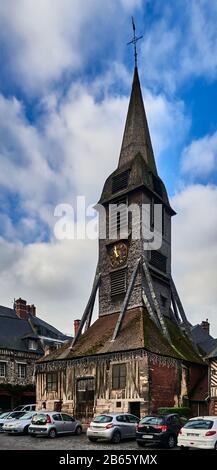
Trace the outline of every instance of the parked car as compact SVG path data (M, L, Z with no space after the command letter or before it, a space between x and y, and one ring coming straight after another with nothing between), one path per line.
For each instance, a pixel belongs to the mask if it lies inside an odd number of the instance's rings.
M207 416L203 417L196 417L189 420L181 429L178 436L178 445L181 449L185 449L190 447L194 448L205 449L213 449L217 450L217 416Z
M12 420L12 423L10 420L6 420L6 422L4 423L2 428L4 432L6 432L10 434L28 434L28 429L33 417L37 414L36 412L32 411L33 412L28 412L26 413L18 419Z
M6 417L6 416L10 414L10 411L4 411L6 412L1 412L0 415L0 419L2 419Z
M162 445L168 448L174 448L177 444L177 437L180 430L183 424L178 414L169 414L165 415L158 415L146 416L142 418L138 425L136 435L136 441L139 446L144 446L147 444Z
M3 425L7 422L11 422L22 417L25 413L24 411L14 411L7 413L5 417L0 418L0 432L3 432Z
M80 422L73 417L68 414L56 412L38 412L33 418L28 431L31 436L36 436L38 435L43 436L48 436L51 438L56 438L57 434L61 434L72 433L77 435L81 434L82 430L82 426Z
M16 407L13 411L27 411L25 412L35 411L36 409L36 404L27 404L25 405L20 405Z
M99 439L104 439L110 441L114 443L120 443L121 439L130 438L135 438L136 434L136 427L139 422L139 418L135 416L128 413L111 413L98 415L94 418L87 430L87 437L91 442L95 442Z

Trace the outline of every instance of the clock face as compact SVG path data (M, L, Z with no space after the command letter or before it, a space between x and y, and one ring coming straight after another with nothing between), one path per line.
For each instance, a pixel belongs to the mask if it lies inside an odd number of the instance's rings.
M122 265L126 262L128 253L128 249L126 244L122 242L118 242L111 247L109 254L111 264L113 268L114 268L118 267Z

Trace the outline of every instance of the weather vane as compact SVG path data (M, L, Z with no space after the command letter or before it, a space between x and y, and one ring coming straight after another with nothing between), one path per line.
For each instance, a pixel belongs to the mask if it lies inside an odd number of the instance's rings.
M133 44L134 46L134 54L135 62L135 66L137 66L137 42L144 36L141 36L137 37L136 34L136 29L134 21L134 18L132 17L133 36L132 40L126 44L128 45Z

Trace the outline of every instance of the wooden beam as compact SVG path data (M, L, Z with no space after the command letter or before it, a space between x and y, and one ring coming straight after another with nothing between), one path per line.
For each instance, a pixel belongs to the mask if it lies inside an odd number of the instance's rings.
M151 318L159 329L159 325L160 326L158 321L153 310L152 309L151 304L150 304L147 296L143 290L142 294L142 298L145 306Z
M144 258L142 265L145 277L147 281L148 286L150 291L153 302L157 315L163 334L170 342L170 338L168 330L166 324L164 320L164 317L161 311L160 306L157 299L152 281L148 266L145 260Z
M189 339L193 344L198 354L200 354L198 349L197 345L193 339L190 328L190 325L185 314L185 312L179 296L174 282L172 276L171 277L171 288L172 294L178 308L181 318L183 322L186 333Z
M71 348L75 345L79 338L82 332L85 322L88 321L90 325L91 317L91 311L93 311L96 295L98 288L101 276L101 274L96 272L92 289L89 299L83 314L77 333L73 339L71 344Z
M147 290L148 291L145 281L145 276L143 268L141 271L142 287L143 292L142 293L142 298L146 308L151 318L159 329L160 325L157 317L152 304L152 297L150 300L149 298Z
M173 294L172 289L171 291L171 298L173 309L174 316L175 320L177 323L178 324L182 323L181 322L179 316L178 310L177 307Z
M96 275L96 286L94 292L94 294L92 298L92 304L91 302L90 307L88 315L86 320L85 329L86 332L89 327L90 327L92 316L93 311L95 303L96 294L98 289L101 277L101 275L100 273Z
M121 308L117 323L115 328L113 336L111 341L114 341L118 335L120 331L121 327L124 317L130 298L134 285L137 274L139 268L140 262L141 259L139 258L134 268L130 281L124 300L122 305Z
M173 297L176 303L180 313L180 315L184 324L189 328L189 323L185 314L184 308L183 307L179 296L175 285L173 280L171 276L171 289Z

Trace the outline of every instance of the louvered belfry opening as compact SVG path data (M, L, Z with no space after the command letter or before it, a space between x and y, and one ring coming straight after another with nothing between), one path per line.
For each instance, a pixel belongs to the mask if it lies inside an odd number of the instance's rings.
M112 193L114 193L124 189L127 188L129 179L129 170L126 170L121 173L113 177L112 182Z
M128 201L126 196L122 196L121 198L115 199L110 207L109 214L109 233L108 231L109 238L114 239L119 238L120 234L120 230L121 231L123 235L127 237L128 235L128 206L127 208ZM112 208L112 204L117 205L117 211Z
M163 255L163 254L156 250L152 250L151 253L150 263L156 268L166 273L167 269L167 257Z
M114 271L110 273L111 285L111 297L120 296L118 295L123 295L126 293L127 285L127 270L125 267L124 269L120 269L116 271Z

